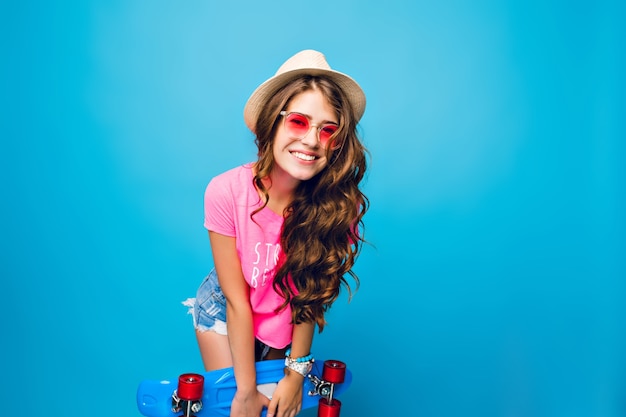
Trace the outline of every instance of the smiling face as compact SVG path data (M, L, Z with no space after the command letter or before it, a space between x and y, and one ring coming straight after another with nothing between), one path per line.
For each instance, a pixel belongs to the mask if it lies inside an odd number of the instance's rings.
M307 117L312 126L304 137L297 137L286 128L283 115L281 119L273 143L274 166L271 175L273 184L281 183L288 187L290 183L294 188L301 181L309 180L325 168L328 162L326 156L326 150L318 140L318 126L329 123L339 124L338 118L329 102L319 90L315 89L305 91L293 97L286 109L286 113L297 112Z

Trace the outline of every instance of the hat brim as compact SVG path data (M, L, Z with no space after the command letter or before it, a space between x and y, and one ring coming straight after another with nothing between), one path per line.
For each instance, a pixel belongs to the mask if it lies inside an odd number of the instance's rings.
M322 75L327 77L336 83L342 90L350 102L353 108L355 117L358 122L364 114L366 102L365 94L359 85L349 76L340 72L331 69L311 68L301 68L282 73L271 78L260 85L250 96L244 108L244 120L248 128L255 133L256 122L263 107L271 97L283 87L299 77L303 75Z

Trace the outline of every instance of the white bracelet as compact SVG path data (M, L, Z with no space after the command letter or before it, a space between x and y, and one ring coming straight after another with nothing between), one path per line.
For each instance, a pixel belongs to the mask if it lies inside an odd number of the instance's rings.
M307 361L300 362L290 357L285 357L285 367L296 372L305 377L309 374L311 370L313 365L314 359Z

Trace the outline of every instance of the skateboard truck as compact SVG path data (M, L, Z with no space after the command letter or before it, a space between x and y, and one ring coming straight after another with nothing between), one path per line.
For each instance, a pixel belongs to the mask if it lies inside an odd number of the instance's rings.
M318 395L322 397L319 401L318 410L318 417L338 417L340 412L341 404L340 400L334 398L334 392L335 384L339 384L344 382L346 370L346 366L343 362L335 360L326 360L324 365L321 379L313 374L307 376L315 388L307 393L311 396Z
M201 374L187 373L179 376L178 387L172 395L172 411L175 413L184 412L180 417L192 417L202 409L202 401L204 378Z

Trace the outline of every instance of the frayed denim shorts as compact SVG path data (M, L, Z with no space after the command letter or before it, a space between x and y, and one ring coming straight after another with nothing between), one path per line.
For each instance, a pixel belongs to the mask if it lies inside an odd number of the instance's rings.
M188 313L192 314L194 327L198 332L212 331L221 335L227 335L226 314L226 299L220 286L215 268L204 279L198 289L195 298L189 298L182 303L189 308ZM269 352L270 347L257 339L255 341L255 361L263 360Z
M195 329L201 332L208 331L213 331L222 335L227 335L226 320L226 299L219 284L215 269L213 269L204 279L198 289L195 298L187 299L183 304L189 307L189 312L193 317L193 321Z

